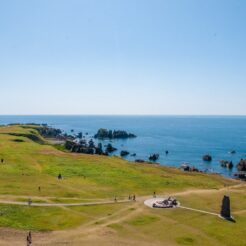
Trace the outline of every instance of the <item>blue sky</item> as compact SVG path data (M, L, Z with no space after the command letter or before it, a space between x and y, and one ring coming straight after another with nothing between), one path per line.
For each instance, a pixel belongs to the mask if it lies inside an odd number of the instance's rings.
M246 1L242 0L168 0L38 0L9 0L0 2L0 81L1 85L0 114L149 114L246 115L245 93L246 89Z

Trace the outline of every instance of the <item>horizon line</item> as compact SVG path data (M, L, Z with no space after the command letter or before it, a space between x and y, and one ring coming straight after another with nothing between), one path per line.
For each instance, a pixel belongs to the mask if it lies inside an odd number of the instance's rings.
M235 114L0 114L0 118L2 116L178 116L195 117L246 117L246 114L239 115Z

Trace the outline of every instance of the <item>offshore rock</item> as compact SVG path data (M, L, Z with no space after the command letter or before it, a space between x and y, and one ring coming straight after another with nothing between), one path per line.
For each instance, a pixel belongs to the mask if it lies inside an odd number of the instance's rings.
M212 160L212 156L208 154L204 155L202 159L205 161L211 162Z
M123 157L130 154L129 153L129 152L125 150L122 150L120 153L121 156Z
M159 158L159 154L154 154L149 156L149 160L154 161L158 160Z
M96 134L95 133L94 138L103 139L119 139L134 138L137 136L131 133L127 133L126 131L118 130L113 130L115 131L104 129L105 128L100 128Z

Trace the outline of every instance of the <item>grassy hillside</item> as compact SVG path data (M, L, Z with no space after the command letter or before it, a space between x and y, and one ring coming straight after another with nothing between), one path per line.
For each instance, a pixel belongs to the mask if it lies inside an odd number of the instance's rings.
M153 191L160 192L191 188L217 188L233 182L214 175L184 173L176 169L163 167L156 165L130 163L118 157L110 157L91 155L73 154L62 152L49 145L39 144L45 142L35 129L20 126L0 127L0 157L5 160L4 164L0 165L0 194L11 194L33 196L37 195L42 196L55 196L89 198L94 197L98 198L120 196L127 196L132 193L139 195L151 195ZM65 179L61 181L57 180L57 177L60 172ZM38 192L38 186L42 186L42 192Z
M60 245L57 238L69 237L73 245L96 245L96 237L89 238L90 232L86 233L89 227L97 235L105 231L110 234L102 240L101 245L118 245L112 243L116 240L124 245L154 245L182 245L245 245L246 225L246 200L245 187L231 188L224 188L240 183L219 176L199 173L185 173L179 170L158 165L130 163L118 157L112 157L66 153L61 151L49 144L38 133L37 126L6 126L0 127L0 159L4 158L4 163L0 165L0 201L22 201L26 201L30 196L36 203L63 203L113 200L115 196L121 199L127 199L129 194L136 194L137 202L122 203L75 207L32 207L0 204L0 226L28 230L45 231L75 229L46 236L36 233L44 245ZM154 191L159 195L176 195L183 205L214 212L219 212L221 200L225 193L232 197L232 208L235 213L236 223L227 222L215 217L181 209L165 210L151 209L143 205L144 197L151 197ZM205 190L206 192L192 194L193 190ZM59 173L65 176L63 180L56 179ZM238 240L233 240L233 236L237 236ZM47 237L51 241L44 241Z

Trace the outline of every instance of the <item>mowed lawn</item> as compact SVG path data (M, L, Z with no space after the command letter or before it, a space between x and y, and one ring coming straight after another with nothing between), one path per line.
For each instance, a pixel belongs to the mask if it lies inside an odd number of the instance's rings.
M131 202L123 204L115 204L72 207L34 207L0 204L0 226L26 230L43 231L52 231L83 228L73 240L82 240L89 245L94 245L92 240L87 238L86 229L92 227L106 230L108 236L102 240L101 245L110 245L108 240L122 242L126 245L218 245L246 245L246 198L245 187L225 188L240 183L215 175L210 175L199 173L186 173L174 168L163 167L158 165L130 163L118 157L109 157L92 155L74 154L63 152L50 145L39 135L34 126L5 126L0 128L0 159L4 158L4 163L0 165L0 200L24 201L31 197L33 201L47 203L62 203L113 200L115 196L120 199L127 199L129 194L136 194L137 202ZM232 203L232 210L236 223L229 222L214 216L181 209L181 208L168 210L147 208L143 203L143 196L151 197L154 191L159 195L171 194L198 189L211 190L210 192L192 193L181 193L176 196L183 206L219 213L222 198L224 194L230 195ZM59 173L63 176L63 180L56 179Z

